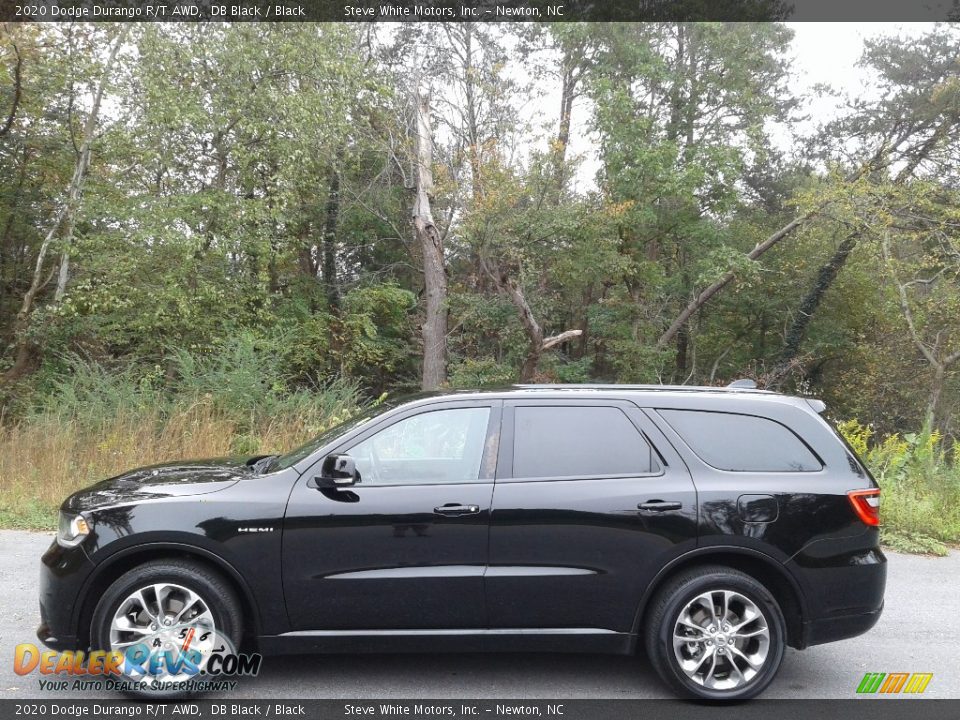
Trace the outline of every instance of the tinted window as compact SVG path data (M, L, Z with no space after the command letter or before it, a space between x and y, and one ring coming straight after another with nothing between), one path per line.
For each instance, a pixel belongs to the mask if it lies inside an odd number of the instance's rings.
M604 475L625 476L650 473L660 470L653 459L651 447L619 408L587 406L577 407L524 407L515 408L514 473L515 478L586 476Z
M733 471L780 472L818 471L823 467L820 462L794 433L783 425L769 419L755 416L716 412L677 410L659 410L659 412L697 455L706 463L718 469Z
M460 483L478 481L490 409L485 407L439 410L422 413L399 421L354 446L348 452L356 461L362 484Z
M345 421L324 432L324 433L289 453L276 458L269 464L267 469L271 472L289 467L304 459L324 445L334 440L339 436L357 428L379 415L393 409L394 404L383 403L365 412Z

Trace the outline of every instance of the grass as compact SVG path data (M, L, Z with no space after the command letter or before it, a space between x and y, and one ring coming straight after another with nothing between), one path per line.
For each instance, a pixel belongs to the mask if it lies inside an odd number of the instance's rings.
M58 416L47 416L0 429L0 528L49 529L55 526L57 508L67 495L97 481L136 467L176 459L245 455L289 450L345 418L348 408L339 413L287 412L259 422L241 421L202 400L169 413L150 411L125 411L101 423L89 424Z
M361 403L357 385L335 380L306 389L287 380L275 349L278 343L264 343L248 336L239 336L219 352L203 354L174 350L168 370L131 365L111 369L75 356L63 358L58 368L36 384L31 394L21 403L17 421L0 425L0 528L49 529L55 527L57 508L68 495L95 482L141 466L173 460L276 453L292 449L355 413Z

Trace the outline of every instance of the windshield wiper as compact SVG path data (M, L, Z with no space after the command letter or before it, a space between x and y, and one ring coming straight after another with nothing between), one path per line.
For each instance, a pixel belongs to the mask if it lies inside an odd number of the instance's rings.
M279 455L268 455L255 461L252 465L255 474L261 474L269 465L272 461L279 457Z

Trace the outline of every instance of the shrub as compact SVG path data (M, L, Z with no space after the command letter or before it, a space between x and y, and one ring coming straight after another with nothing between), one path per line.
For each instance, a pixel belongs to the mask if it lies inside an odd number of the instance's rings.
M895 434L876 440L872 428L855 420L838 423L838 429L868 466L882 488L882 538L887 545L900 550L944 555L948 545L960 542L960 457L956 443L948 450L944 445L942 436L927 424L919 433Z
M314 387L297 387L288 382L273 348L279 345L240 335L228 341L218 352L206 353L171 350L167 369L134 365L109 369L77 356L61 358L66 371L45 379L43 387L37 390L24 417L0 427L0 527L52 528L58 504L73 491L131 468L175 459L257 454L286 451L353 415L362 403L357 385L337 379L316 382Z

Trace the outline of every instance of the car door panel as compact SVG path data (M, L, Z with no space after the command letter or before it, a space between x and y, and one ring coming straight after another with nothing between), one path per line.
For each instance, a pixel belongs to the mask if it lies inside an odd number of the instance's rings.
M512 477L516 408L526 405L550 406L549 402L517 401L506 403L500 461L491 512L490 539L490 566L486 575L487 604L492 626L510 628L598 628L624 632L631 631L638 603L648 583L668 559L696 546L697 494L685 465L656 427L631 404L614 401L595 403L556 401L555 406L616 406L655 450L659 471L641 476L550 479L522 479ZM641 504L667 503L667 508L641 509Z
M481 407L490 409L480 446L484 450L479 473L475 469L472 482L459 471L456 461L424 455L423 483L392 484L398 478L409 477L410 468L417 465L402 458L379 458L377 484L369 484L373 470L360 462L361 482L346 488L313 488L306 482L316 471L308 470L291 493L284 529L283 565L284 589L291 626L295 631L328 630L482 628L487 624L483 588L483 572L487 562L489 510L492 495L496 440L499 434L499 403L459 402L415 411L392 420L387 427L427 412ZM355 448L386 428L376 427L350 443Z

